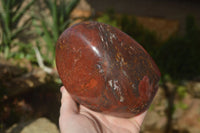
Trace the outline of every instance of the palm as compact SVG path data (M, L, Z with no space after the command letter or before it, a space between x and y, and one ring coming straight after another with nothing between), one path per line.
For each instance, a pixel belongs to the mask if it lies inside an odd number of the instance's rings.
M78 107L67 92L63 88L61 89L62 93L62 104L60 112L60 121L59 119L61 133L112 133L138 133L146 112L142 113L142 114L132 118L128 119L111 116L98 113L88 109L81 105L79 109L78 108Z

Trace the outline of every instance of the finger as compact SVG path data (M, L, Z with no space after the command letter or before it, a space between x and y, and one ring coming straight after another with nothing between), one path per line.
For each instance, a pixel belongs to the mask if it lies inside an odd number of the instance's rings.
M62 95L61 102L60 115L66 116L77 113L78 112L78 108L77 105L70 95L67 91L63 85L60 90Z
M91 114L95 116L96 117L100 118L103 116L101 115L105 115L104 114L97 112L94 111L82 105L80 105L80 114Z
M147 113L147 111L144 112L130 119L130 121L135 122L136 122L139 127L141 126L145 117Z

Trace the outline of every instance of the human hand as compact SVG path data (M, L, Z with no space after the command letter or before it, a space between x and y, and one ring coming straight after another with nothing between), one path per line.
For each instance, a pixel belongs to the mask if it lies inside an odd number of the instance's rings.
M132 118L123 118L106 115L101 113L95 112L81 105L77 106L76 102L72 99L70 95L63 86L60 90L61 90L62 95L60 113L59 124L61 133L139 133L142 123L147 111L146 111L139 115Z

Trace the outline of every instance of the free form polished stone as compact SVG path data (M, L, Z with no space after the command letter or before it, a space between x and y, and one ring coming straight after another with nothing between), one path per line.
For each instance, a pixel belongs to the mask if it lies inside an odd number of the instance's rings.
M131 117L139 114L145 111L149 107L158 88L158 84L160 77L160 73L158 68L146 50L133 39L129 36L118 29L105 24L91 21L92 22L83 22L73 26L65 30L58 39L56 47L56 64L59 75L65 87L75 101L95 111L111 115L122 117Z

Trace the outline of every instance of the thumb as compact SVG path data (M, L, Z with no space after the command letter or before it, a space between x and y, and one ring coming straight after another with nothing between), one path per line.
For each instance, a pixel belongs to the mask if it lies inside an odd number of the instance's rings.
M139 130L140 128L147 113L147 111L144 112L132 118L130 118L130 121L134 123L135 123L135 124L138 128Z
M61 102L60 115L63 116L61 115L66 116L72 116L70 115L74 114L78 113L78 109L77 105L70 95L67 91L65 87L63 85L60 89L62 95Z
M66 123L68 124L72 117L76 115L78 111L78 109L77 105L70 95L67 91L65 87L63 85L60 89L62 95L61 102L60 115L59 120L59 124L61 132L61 133L64 132L62 133L66 132Z

